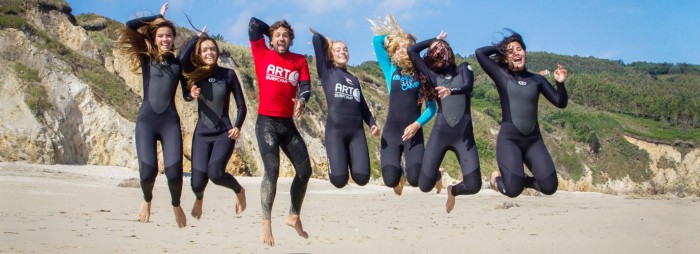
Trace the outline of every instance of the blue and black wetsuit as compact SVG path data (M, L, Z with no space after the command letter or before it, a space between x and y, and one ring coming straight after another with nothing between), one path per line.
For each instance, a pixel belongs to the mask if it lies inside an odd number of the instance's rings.
M191 187L197 199L202 200L204 191L209 179L216 184L231 189L237 194L241 191L241 186L233 176L225 172L226 166L234 150L235 140L228 137L228 131L235 127L240 130L247 112L242 90L237 75L233 70L217 66L212 75L196 82L197 87L201 89L198 99L198 120L193 136L191 155L192 169ZM197 40L195 35L183 50L183 64L185 72L190 72L195 69L190 60L190 55L193 50ZM237 117L233 126L229 116L230 94L234 97L237 107Z
M403 141L402 136L406 127L416 121L422 126L430 120L435 113L435 101L427 101L425 111L420 115L421 106L418 104L420 83L411 76L402 74L401 69L392 64L389 56L384 46L386 35L374 36L373 45L378 62L383 72L388 87L389 97L389 108L385 125L382 133L380 158L382 170L382 175L385 185L389 187L397 186L403 173L401 165L401 154L404 153L407 179L411 186L418 186L419 176L423 161L424 149L424 138L422 128L408 141Z
M182 55L176 58L166 58L163 63L147 57L141 57L141 67L143 83L143 100L137 116L135 131L135 136L142 190L144 194L144 200L149 203L152 199L152 192L158 171L156 142L161 141L165 174L167 178L173 206L179 206L183 179L182 160L183 156L181 126L174 99L178 83L180 82L185 100L192 100L187 92L186 82L182 73L181 60ZM126 23L127 27L134 30L162 16L157 15L131 20Z
M484 70L494 81L499 95L503 117L500 130L497 139L496 155L501 175L496 180L498 191L510 197L515 197L521 194L524 188L532 188L548 195L555 193L558 187L558 179L553 161L543 141L537 119L538 100L540 93L554 105L560 108L566 108L568 97L564 83L557 83L556 91L544 76L531 73L526 70L513 72L493 61L489 56L498 53L495 46L487 46L476 50L476 58ZM527 176L524 171L523 161L527 166L534 176Z
M318 74L325 94L328 108L328 117L326 122L325 135L326 150L329 163L329 178L332 184L339 188L345 187L349 179L348 167L353 180L359 185L366 185L370 178L370 164L367 143L362 124L363 120L370 127L376 124L372 115L361 91L360 81L344 68L335 67L328 62L325 48L326 38L316 32L313 37L313 43L315 51Z
M417 71L423 73L432 87L443 86L450 89L451 95L441 99L437 98L438 110L434 125L427 144L419 182L419 188L426 193L433 189L439 176L438 169L447 151L452 150L457 156L461 169L463 181L453 187L451 191L453 196L477 193L481 188L482 183L478 153L473 133L473 126L470 111L471 94L473 87L473 73L468 63L463 63L456 67L451 67L439 73L434 73L420 56L420 52L430 46L434 39L429 39L408 47L408 53Z

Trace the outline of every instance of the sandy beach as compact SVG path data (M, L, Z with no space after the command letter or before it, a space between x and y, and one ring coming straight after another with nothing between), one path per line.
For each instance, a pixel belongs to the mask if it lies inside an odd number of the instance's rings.
M311 179L302 212L302 220L310 239L302 239L283 222L290 205L288 190L292 179L280 178L273 214L273 229L276 247L263 246L260 239L260 222L261 214L259 190L261 177L238 177L247 192L248 208L240 217L234 214L235 197L232 191L210 183L205 193L203 217L198 221L189 215L194 198L189 185L189 177L185 177L182 199L182 205L188 215L187 227L180 229L175 225L164 175L159 175L155 189L150 223L137 222L139 207L142 201L140 188L117 186L127 179L138 177L137 172L125 168L96 166L38 165L0 162L0 230L0 252L19 253L104 253L125 252L148 253L489 253L696 253L700 246L700 203L698 198L677 198L655 197L641 199L595 193L558 192L552 196L521 196L513 200L486 188L474 196L459 196L454 210L449 215L445 211L446 193L422 193L416 188L405 188L403 196L397 196L387 187L371 185L360 187L353 184L338 190L325 180Z

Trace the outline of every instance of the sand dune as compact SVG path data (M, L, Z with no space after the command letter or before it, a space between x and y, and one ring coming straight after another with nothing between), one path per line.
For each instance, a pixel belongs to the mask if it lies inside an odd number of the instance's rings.
M125 179L138 177L137 173L125 168L94 166L33 165L1 162L0 167L0 199L3 204L0 210L0 252L21 253L95 253L125 252L154 253L285 253L293 252L324 253L565 253L696 253L700 246L700 202L696 199L661 198L637 199L594 193L559 192L552 196L522 196L512 200L486 188L476 195L458 197L455 210L448 215L444 210L446 194L422 193L416 188L406 188L402 197L395 196L389 188L373 185L361 187L352 185L340 190L323 180L311 180L302 213L302 219L310 238L304 240L282 222L290 206L288 189L292 180L281 178L273 213L273 225L276 247L265 247L260 241L260 177L238 178L247 191L248 208L240 217L234 214L235 197L232 191L210 183L205 194L204 213L199 221L188 216L188 227L180 229L175 225L164 175L158 176L150 224L136 221L141 198L140 188L118 187ZM188 215L194 198L186 176L182 203ZM512 208L503 210L505 203Z

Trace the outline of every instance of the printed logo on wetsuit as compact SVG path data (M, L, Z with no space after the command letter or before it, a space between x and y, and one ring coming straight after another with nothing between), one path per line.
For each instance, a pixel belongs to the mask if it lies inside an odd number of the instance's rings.
M353 87L338 83L336 83L334 93L335 91L335 97L338 98L342 98L350 100L351 99L355 99L358 103L360 100L360 93L359 89L353 88Z
M523 81L518 81L518 84L522 86L528 85L527 84L527 82Z
M213 83L217 81L216 80L215 78L209 78L208 81L209 83Z
M393 76L392 79L393 80L400 80L401 78L401 76L397 74Z
M266 80L269 80L282 83L289 83L293 86L296 86L298 84L300 75L297 71L291 71L291 70L270 64L266 70Z
M404 75L400 77L401 85L402 90L406 91L407 90L419 87L419 82L413 80L413 78L409 76L405 75Z
M473 71L471 65L468 64L467 66L468 70Z

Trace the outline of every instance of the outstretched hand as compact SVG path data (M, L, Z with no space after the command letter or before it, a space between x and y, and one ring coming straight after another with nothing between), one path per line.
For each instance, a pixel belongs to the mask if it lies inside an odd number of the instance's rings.
M445 40L446 39L448 35L447 32L441 31L439 35L434 38L441 40Z
M205 25L201 31L197 33L197 36L201 38L202 37L206 34L206 30L207 28Z
M309 28L309 31L314 35L318 33L315 29L311 28Z
M167 2L163 4L160 10L160 14L163 18L165 17L165 13L168 7L168 3Z
M563 83L567 77L568 75L568 71L560 65L558 65L558 67L554 72L554 79L559 83Z

